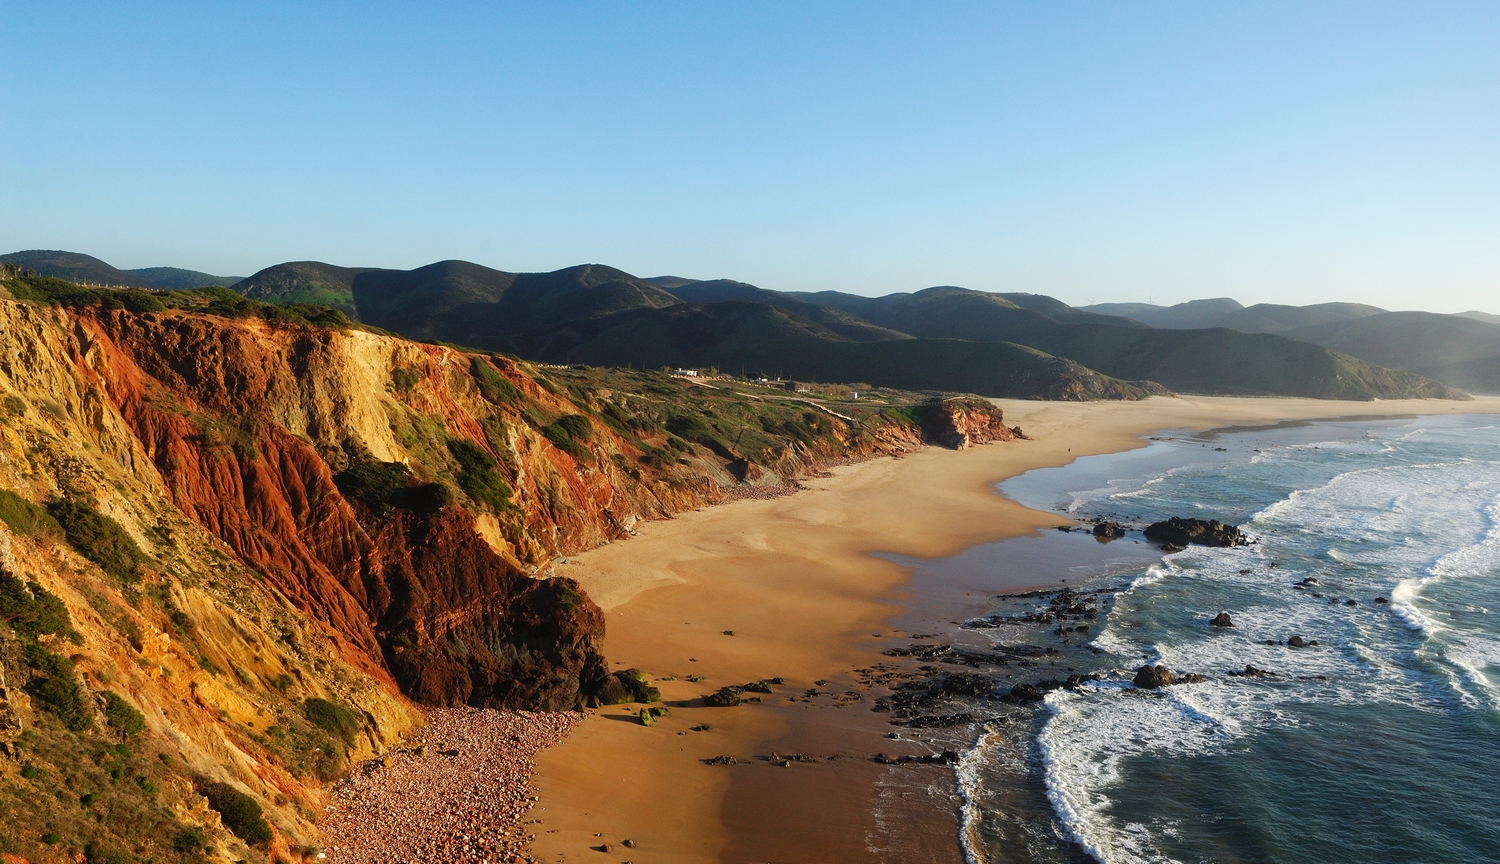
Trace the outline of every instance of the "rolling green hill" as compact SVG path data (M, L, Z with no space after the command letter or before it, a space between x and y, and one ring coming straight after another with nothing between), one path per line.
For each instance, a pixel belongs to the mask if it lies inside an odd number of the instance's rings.
M1022 346L1001 342L973 342L950 339L911 339L858 343L772 305L730 301L703 305L679 305L661 309L639 310L600 319L575 331L572 345L555 340L540 356L556 362L653 367L668 365L715 366L726 371L820 381L857 381L885 387L966 392L989 396L1072 400L1135 399L1168 391L1148 382L1124 382L1100 374L1080 364Z
M1119 380L1154 380L1176 391L1242 395L1279 395L1350 399L1458 396L1448 388L1410 373L1396 373L1315 345L1276 335L1243 333L1228 329L1166 330L1073 309L1050 298L1038 300L1035 295L999 295L943 286L919 292L871 298L828 292L797 296L854 311L877 324L921 337L1010 342L1027 345L1055 356L1068 358Z
M885 341L914 338L908 334L875 325L853 314L831 307L808 302L786 293L767 290L745 283L728 280L697 281L674 279L672 287L660 285L685 302L701 304L734 301L758 303L772 305L819 324L839 335L855 341ZM648 280L658 285L657 280Z
M378 272L373 268L347 268L312 261L282 263L262 270L232 286L233 290L258 301L281 305L296 304L320 304L336 308L353 318L357 315L353 294L353 279L361 273Z
M27 250L0 255L0 262L15 264L23 269L35 270L40 275L53 277L84 285L147 288L159 287L147 279L127 271L120 270L93 256L58 250Z
M1352 321L1383 313L1387 310L1363 304L1338 302L1296 306L1277 304L1256 304L1227 314L1212 326L1223 327L1249 333L1274 333L1286 335L1302 328Z
M1454 386L1487 393L1500 393L1500 325L1463 316L1416 312L1391 312L1350 321L1305 328L1295 331L1293 335L1393 369L1410 370Z
M212 286L229 287L244 277L224 277L176 267L157 267L121 270L94 256L58 250L29 250L0 255L0 262L16 264L23 269L31 269L44 276L49 276L84 285L188 290Z
M1097 304L1083 308L1089 311L1128 318L1161 329L1196 329L1222 327L1248 333L1267 333L1288 334L1301 328L1350 321L1383 313L1387 310L1365 304L1337 302L1298 306L1264 303L1246 307L1228 297L1208 300L1198 300L1167 307L1136 303Z
M1096 304L1080 308L1086 311L1129 318L1156 328L1174 329L1214 328L1227 315L1244 308L1239 302L1229 298L1209 298L1190 301L1168 307L1137 303L1118 303Z
M695 280L669 276L643 279L604 265L581 265L547 273L513 273L451 259L408 271L291 261L268 268L232 285L247 297L269 303L330 305L355 320L413 338L456 343L559 361L639 365L709 365L810 378L1006 395L1070 394L1069 398L1128 398L1164 385L1183 392L1357 399L1415 397L1463 398L1464 394L1422 376L1439 374L1446 382L1490 390L1500 386L1488 349L1445 354L1432 345L1397 356L1399 345L1456 340L1453 336L1362 335L1344 327L1390 315L1356 304L1244 307L1227 297L1162 308L1141 304L1106 304L1079 310L1045 295L983 292L948 286L873 298L838 292L775 292L731 280ZM118 284L214 279L211 275L165 267L126 273L88 256L58 252L27 252L9 256L27 267L71 273L70 278ZM1149 326L1149 319L1172 325L1219 319L1235 320L1242 329L1280 330L1312 320L1289 337L1227 328L1165 329ZM1435 316L1485 329L1492 325L1455 316Z
M154 267L125 270L157 287L168 290L191 290L207 287L229 287L245 278L236 276L226 277L175 267Z

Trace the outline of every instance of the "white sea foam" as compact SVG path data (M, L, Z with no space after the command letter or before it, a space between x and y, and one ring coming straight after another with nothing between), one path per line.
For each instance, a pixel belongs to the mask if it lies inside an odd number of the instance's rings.
M960 811L959 839L967 864L987 864L988 858L984 852L981 831L983 814L980 807L979 798L981 787L981 770L988 761L993 748L991 744L998 734L987 728L970 749L961 754L959 763L955 768L955 776L961 800Z
M1121 764L1130 757L1170 758L1214 752L1245 736L1300 723L1305 703L1357 706L1396 704L1433 712L1456 692L1464 704L1500 706L1500 688L1491 677L1500 666L1500 636L1460 626L1424 596L1438 584L1480 584L1500 574L1500 463L1466 460L1366 465L1336 474L1317 487L1296 490L1254 514L1247 523L1265 542L1247 549L1189 549L1148 568L1123 591L1090 645L1128 661L1121 677L1147 653L1172 668L1214 676L1207 682L1143 696L1120 679L1046 697L1049 715L1038 737L1048 798L1066 834L1102 863L1167 861L1152 839L1153 830L1166 837L1163 826L1123 824L1111 816L1111 799L1122 787ZM1298 459L1321 465L1325 452L1346 463L1400 457L1400 445L1424 441L1427 430L1415 429L1396 437L1296 445L1255 454L1250 463L1295 473ZM1151 482L1115 496L1147 499L1156 494L1184 494ZM1224 673L1249 664L1278 673L1273 679L1229 678ZM1438 665L1449 679L1447 695L1423 665L1410 662L1416 653ZM1235 626L1225 631L1207 627L1206 618L1232 607ZM1293 649L1279 643L1294 635L1320 640L1317 648ZM1295 592L1291 584L1310 576L1318 582ZM1390 595L1388 608L1372 603L1375 594Z

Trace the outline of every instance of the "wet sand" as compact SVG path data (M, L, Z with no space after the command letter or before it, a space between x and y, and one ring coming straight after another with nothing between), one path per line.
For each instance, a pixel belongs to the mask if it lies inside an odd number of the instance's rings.
M730 862L825 862L899 860L878 852L883 836L872 814L881 765L868 761L871 752L918 753L919 745L880 738L890 728L850 672L883 661L879 651L893 643L891 623L911 605L910 569L871 552L931 559L1067 521L1056 515L1028 509L995 494L994 483L1034 468L1062 465L1077 457L1143 446L1142 436L1161 429L1197 429L1341 417L1500 412L1500 399L1358 403L1287 399L1182 397L1131 403L1056 403L1001 401L1009 424L1020 424L1032 439L953 452L932 448L898 459L880 459L840 468L792 497L737 502L646 525L637 537L580 555L558 570L578 580L609 615L605 652L617 668L638 667L655 677L672 714L648 728L635 721L635 705L592 711L561 744L538 754L535 780L540 798L533 852L541 861ZM923 805L904 813L903 857L942 862L961 862L952 809ZM696 698L722 687L777 676L788 682L761 703L729 708L704 708ZM762 758L772 751L816 754L818 763L775 768ZM1018 568L997 588L1039 588ZM739 760L735 766L708 766L702 761L723 754ZM821 694L810 702L789 700L815 686ZM847 691L863 697L837 708L837 696ZM610 855L594 851L605 842L616 847ZM627 836L637 845L629 850L617 846Z

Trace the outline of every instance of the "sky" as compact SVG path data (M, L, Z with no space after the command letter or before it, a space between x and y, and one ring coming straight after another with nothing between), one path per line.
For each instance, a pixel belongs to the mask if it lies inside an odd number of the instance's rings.
M288 259L404 269L452 257L519 272L603 262L641 276L732 278L779 290L841 290L870 295L942 285L1048 294L1074 304L1232 296L1245 303L1355 301L1396 309L1500 311L1500 3L1355 2L785 3L170 3L7 0L0 8L0 252L38 248L87 252L120 267L173 266L240 276Z

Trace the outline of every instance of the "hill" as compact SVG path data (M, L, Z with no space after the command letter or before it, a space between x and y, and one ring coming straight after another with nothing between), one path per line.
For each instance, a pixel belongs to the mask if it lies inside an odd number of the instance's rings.
M1489 393L1500 393L1500 325L1463 316L1418 312L1390 312L1359 319L1298 329L1293 335L1390 368L1413 371L1458 387Z
M1214 298L1190 301L1166 307L1149 304L1130 303L1124 304L1098 304L1079 308L1086 311L1129 318L1156 328L1171 329L1195 329L1221 326L1219 322L1226 316L1243 308L1242 304L1230 298Z
M1354 303L1325 303L1305 306L1295 306L1275 304L1257 304L1228 313L1212 325L1250 333L1273 333L1288 334L1303 328L1355 320L1387 312L1377 307Z
M684 302L698 304L734 301L772 305L819 324L836 334L857 341L885 341L913 338L908 334L874 325L853 314L828 306L808 302L786 293L767 290L745 283L729 280L694 281L688 280L673 280L677 283L667 290ZM648 280L658 285L658 280Z
M168 290L189 290L207 287L229 287L245 278L236 276L226 277L175 267L136 268L126 271L157 287Z
M1077 362L1119 380L1153 380L1179 392L1365 399L1413 396L1453 397L1452 390L1409 373L1393 373L1352 357L1340 356L1324 347L1269 334L1248 334L1226 329L1165 330L1069 307L1055 300L1034 295L994 294L941 286L920 292L871 298L827 292L797 296L858 313L875 323L920 337L1013 342Z
M642 365L709 365L767 373L1004 395L1133 393L1131 382L1154 381L1173 389L1207 393L1305 396L1363 399L1414 395L1455 396L1451 390L1414 374L1396 374L1318 346L1277 336L1222 329L1186 332L1155 329L1142 322L1075 308L1040 294L995 294L948 286L875 298L836 292L774 292L731 280L643 279L604 265L582 265L548 273L512 273L461 261L443 261L410 271L343 268L308 261L269 268L234 287L249 296L272 302L310 300L334 305L360 321L414 338L470 345L550 361ZM1177 320L1235 313L1245 307L1223 298L1169 308ZM906 346L888 351L855 347L935 340L1009 344L1009 348ZM919 376L897 370L901 363L934 365ZM1285 310L1253 306L1254 314L1268 321ZM735 304L757 305L760 312L726 308ZM1035 354L1014 354L1016 345L1034 349ZM1015 372L1026 364L1038 365L1032 373ZM1059 359L1074 361L1078 368L1055 365Z
M1492 324L1500 324L1500 315L1471 310L1463 313L1459 313L1459 317L1463 317Z
M541 355L556 362L653 368L666 365L713 366L730 372L817 381L860 381L883 387L977 393L981 395L1065 400L1134 399L1167 392L1151 382L1121 382L1073 362L1022 346L1001 342L976 342L954 339L915 339L860 342L841 338L826 328L772 305L732 301L710 304L685 304L662 309L636 311L600 319L573 331L571 343L554 340Z
M1301 328L1353 320L1382 313L1386 310L1364 304L1350 303L1328 303L1299 306L1266 303L1245 307L1230 298L1192 301L1168 307L1135 303L1097 304L1082 308L1087 311L1129 318L1159 329L1196 329L1222 327L1248 333L1275 333L1286 334Z
M603 265L580 265L548 273L514 273L495 270L463 261L444 261L409 271L370 271L360 274L352 281L359 320L416 338L433 339L487 347L533 356L574 324L628 310L660 308L681 303L674 295L629 274Z
M1135 398L1152 391L1151 385L1133 386L1015 345L906 346L893 353L867 344L918 341L836 310L726 280L680 285L675 291L713 301L692 304L650 283L613 268L590 264L538 275L509 273L462 262L444 262L415 270L359 274L352 283L361 321L413 337L475 345L553 362L652 368L663 366L708 366L825 381L860 381L879 386L926 389L1026 398ZM729 296L777 300L777 304L730 300Z
M78 253L56 250L27 250L0 255L0 262L15 264L21 268L33 270L42 275L58 278L85 285L148 288L159 287L140 275L118 269L95 257Z
M374 268L345 268L314 261L287 262L266 268L234 284L232 290L257 301L281 305L307 303L330 306L357 320L357 312L353 295L353 279L361 273L376 272Z

